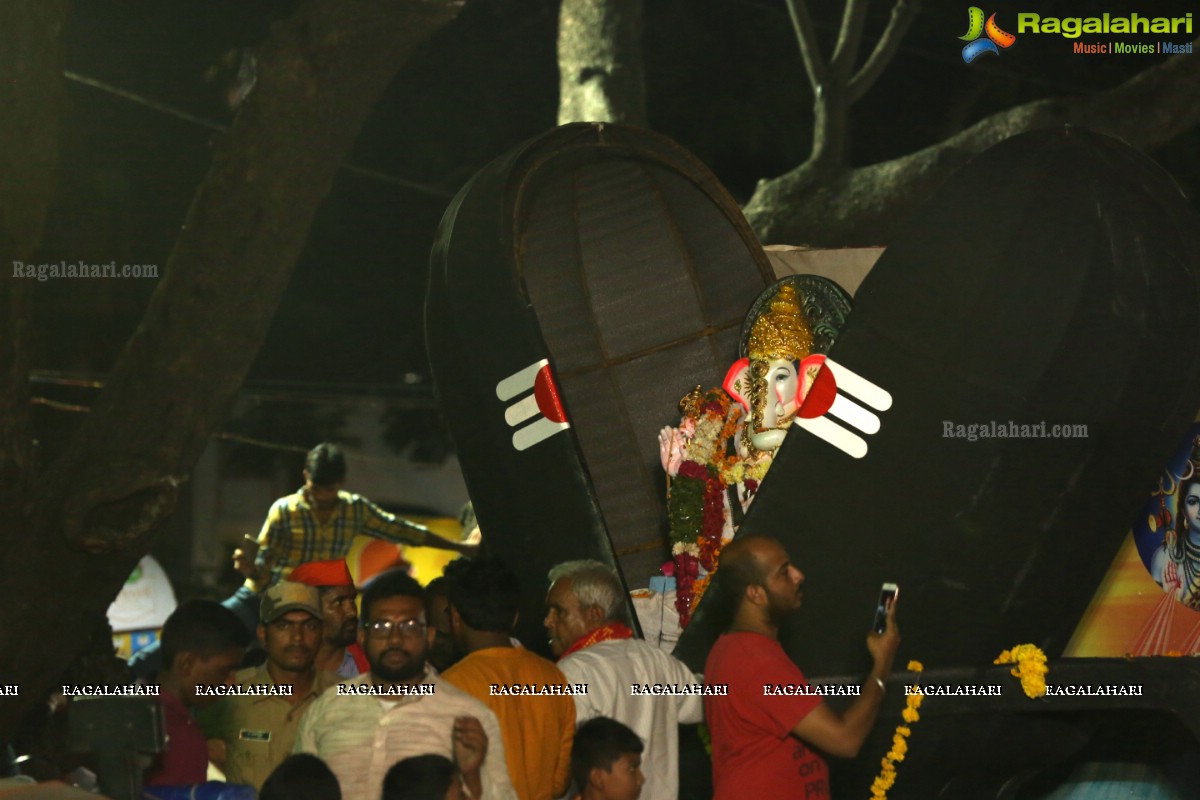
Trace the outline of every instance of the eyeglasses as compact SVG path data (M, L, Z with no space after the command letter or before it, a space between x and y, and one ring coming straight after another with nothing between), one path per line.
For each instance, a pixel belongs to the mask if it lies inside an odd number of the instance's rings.
M398 631L403 638L415 638L423 635L427 627L425 621L418 619L411 619L402 621L384 620L378 620L368 623L364 623L363 627L368 635L379 638L386 638L394 631Z

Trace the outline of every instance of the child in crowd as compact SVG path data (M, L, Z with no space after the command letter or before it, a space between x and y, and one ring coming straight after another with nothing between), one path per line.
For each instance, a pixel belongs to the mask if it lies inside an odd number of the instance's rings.
M273 771L264 783L259 793L259 800L341 800L340 787L336 777L324 762L316 756L305 753L289 755Z
M431 754L406 758L393 765L386 774L383 784L382 800L467 800L468 796L465 792L459 771L452 761L443 756Z
M576 730L571 759L571 771L577 793L576 800L638 800L645 779L641 771L641 755L645 745L634 731L618 721L604 717L598 717L585 722Z

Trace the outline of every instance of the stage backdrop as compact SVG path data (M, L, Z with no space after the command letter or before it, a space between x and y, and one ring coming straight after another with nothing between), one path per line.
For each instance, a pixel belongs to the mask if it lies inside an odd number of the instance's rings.
M656 441L659 428L678 419L677 401L695 384L714 385L737 356L737 338L746 309L773 277L765 255L732 199L703 165L667 138L616 125L576 124L555 129L485 168L459 193L444 217L433 252L426 310L427 348L442 407L454 439L488 552L500 555L519 570L525 590L519 632L526 643L543 641L545 573L557 561L591 557L619 566L633 585L644 585L666 558L664 482Z
M854 310L829 354L839 389L878 415L878 433L857 430L808 405L801 412L861 439L867 453L854 459L807 429L793 425L740 530L781 537L807 576L805 608L784 638L788 650L810 675L860 674L868 662L863 640L882 581L901 584L902 654L933 666L983 665L1017 642L1033 642L1052 654L1062 653L1166 460L1200 407L1200 247L1194 215L1170 178L1147 157L1115 140L1071 127L1014 137L975 159L946 184L881 257L856 293ZM707 607L715 593L710 589L676 651L698 669L716 632ZM863 388L861 379L878 386L887 397Z

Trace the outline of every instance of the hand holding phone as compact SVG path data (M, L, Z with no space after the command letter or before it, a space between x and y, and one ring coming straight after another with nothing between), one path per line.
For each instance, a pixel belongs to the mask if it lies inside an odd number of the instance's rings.
M886 582L882 584L872 626L873 632L883 635L887 629L887 618L888 610L898 597L898 584Z

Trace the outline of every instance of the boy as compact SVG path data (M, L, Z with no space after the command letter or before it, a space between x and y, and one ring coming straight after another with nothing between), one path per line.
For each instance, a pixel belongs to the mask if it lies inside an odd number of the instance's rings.
M598 717L585 722L576 730L571 759L571 772L577 791L576 800L638 800L645 779L641 771L641 755L645 746L634 731L618 721L604 717Z

